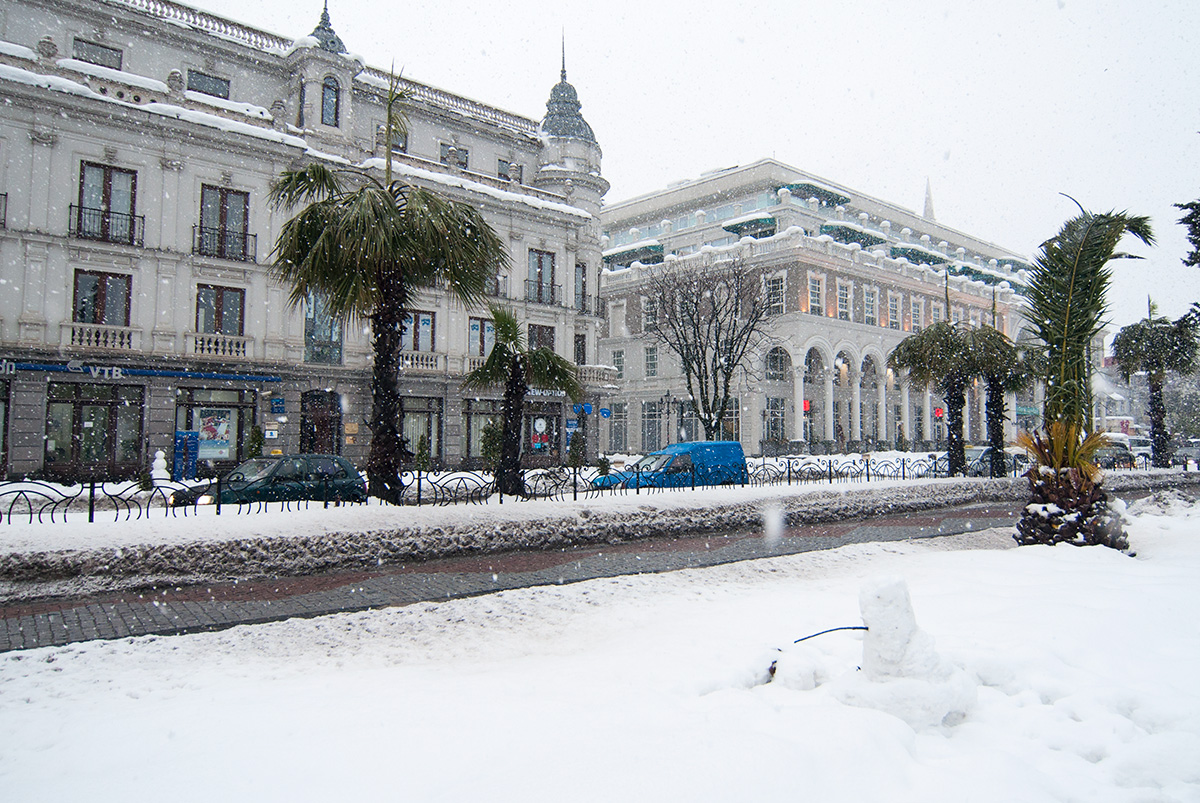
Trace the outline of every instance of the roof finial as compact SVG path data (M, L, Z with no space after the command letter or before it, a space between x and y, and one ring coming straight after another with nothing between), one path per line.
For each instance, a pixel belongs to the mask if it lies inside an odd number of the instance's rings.
M328 0L325 0L319 24L310 35L318 40L321 48L332 53L345 53L346 50L341 40L333 30L328 10Z
M562 58L561 79L564 83L567 79L565 61L565 26L562 30Z

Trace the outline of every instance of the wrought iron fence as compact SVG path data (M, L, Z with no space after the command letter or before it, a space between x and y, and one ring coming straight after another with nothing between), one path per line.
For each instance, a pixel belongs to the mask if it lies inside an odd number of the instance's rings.
M945 456L931 455L911 458L877 459L872 456L854 459L811 457L748 458L744 475L732 478L728 471L716 475L697 468L673 474L643 471L637 467L600 473L595 467L523 470L523 495L499 495L494 476L490 472L462 471L437 472L415 471L403 473L402 503L413 506L481 504L495 497L500 504L539 499L582 500L698 489L716 486L757 486L856 483L947 477ZM222 479L193 483L157 481L149 489L134 481L122 483L89 482L72 486L29 480L0 483L0 525L23 521L44 523L86 520L130 521L159 516L190 517L210 508L214 515L246 515L274 510L302 510L318 505L325 508L354 504L378 504L377 500L356 501L340 497L326 480L305 499L270 498L247 502L222 502ZM1027 467L1011 464L1010 476L1020 476ZM1148 460L1139 457L1136 468L1149 468Z

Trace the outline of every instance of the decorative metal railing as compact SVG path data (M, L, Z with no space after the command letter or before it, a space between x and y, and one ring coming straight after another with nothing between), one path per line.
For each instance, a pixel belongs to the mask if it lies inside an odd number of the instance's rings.
M84 239L137 246L142 246L144 241L144 216L124 213L103 209L84 207L72 204L69 208L70 215L69 230L71 236Z
M438 472L416 471L403 473L403 504L420 505L482 504L494 498L500 504L532 499L574 500L694 490L718 486L764 486L863 483L945 477L945 458L922 457L898 459L794 457L746 460L746 473L735 477L728 471L716 475L694 470L674 474L646 473L637 470L613 471L603 475L595 468L560 468L523 470L523 494L501 495L491 472L461 471ZM29 523L64 523L70 521L126 521L148 519L152 516L245 515L272 510L301 510L318 506L326 508L365 503L342 500L328 481L309 491L309 498L221 504L222 480L205 482L156 481L148 487L134 481L119 483L87 482L75 486L23 480L0 483L0 524ZM1148 469L1148 462L1140 457L1137 468ZM1020 475L1020 468L1009 476ZM365 504L380 504L372 499Z
M525 300L531 302L554 305L562 305L562 293L560 285L551 285L542 283L535 280L525 280Z
M193 253L204 256L244 262L256 262L257 235L224 228L203 227L196 224L193 228Z

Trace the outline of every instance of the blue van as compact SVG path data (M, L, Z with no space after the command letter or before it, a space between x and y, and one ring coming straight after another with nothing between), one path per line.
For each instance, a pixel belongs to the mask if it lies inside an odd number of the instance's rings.
M675 444L645 456L624 470L597 477L591 484L597 488L680 487L743 484L749 480L742 445L736 441L700 441Z

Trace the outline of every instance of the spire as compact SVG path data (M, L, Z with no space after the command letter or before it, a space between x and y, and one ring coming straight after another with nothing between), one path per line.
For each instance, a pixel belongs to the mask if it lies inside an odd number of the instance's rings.
M581 106L575 88L567 82L565 62L565 32L563 36L561 77L560 82L552 88L550 98L547 104L547 113L542 122L541 131L549 136L579 139L595 143L596 139L591 128L580 113Z
M328 10L328 0L325 0L324 7L319 23L310 35L318 40L321 49L334 53L347 53L346 49L342 41L332 28Z
M924 210L923 217L931 221L935 220L930 180L927 176L927 183L925 195Z

